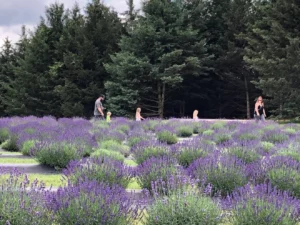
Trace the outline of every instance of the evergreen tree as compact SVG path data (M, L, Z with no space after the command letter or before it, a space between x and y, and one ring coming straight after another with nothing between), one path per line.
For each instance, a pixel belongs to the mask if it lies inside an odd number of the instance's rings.
M112 107L118 106L120 108L116 108L118 116L126 113L117 109L127 107L127 103L123 98L117 97L112 87L118 87L119 92L132 97L139 96L131 100L131 105L140 106L147 111L148 115L158 116L162 118L164 116L165 106L169 93L182 82L185 77L189 75L200 75L203 69L202 66L207 58L205 46L205 40L198 36L198 31L193 29L185 22L186 12L183 1L152 0L144 3L143 8L144 15L139 18L132 31L129 31L129 36L123 36L120 44L121 52L113 56L113 64L107 64L106 68L111 75L111 80L105 84L110 97L109 102ZM129 113L135 111L132 107ZM119 71L112 69L118 67ZM133 78L132 83L127 83Z
M0 117L7 116L6 111L7 107L6 100L7 94L9 94L8 89L10 81L14 79L14 74L13 67L15 63L16 58L16 54L15 50L12 45L11 41L7 38L6 38L0 52L0 91L1 95L0 100Z
M299 60L300 54L300 25L299 21L300 9L300 2L296 0L277 0L275 1L261 1L257 6L258 14L260 15L254 23L250 25L245 39L248 41L248 46L245 59L252 67L259 72L259 79L255 84L262 89L264 94L269 97L269 104L274 106L274 113L281 116L293 116L300 115L299 111L300 95Z

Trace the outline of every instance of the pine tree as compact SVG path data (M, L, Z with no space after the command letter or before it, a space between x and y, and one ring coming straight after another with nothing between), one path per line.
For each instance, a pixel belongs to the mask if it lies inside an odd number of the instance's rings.
M248 42L248 46L245 59L252 67L259 72L259 79L255 84L262 89L264 94L270 98L269 104L274 106L274 114L281 116L294 116L299 115L300 91L299 65L300 49L300 25L299 21L300 9L300 2L295 0L278 0L274 1L260 1L257 7L260 17L252 24L249 27L246 39Z
M15 65L16 57L16 52L12 45L11 41L7 38L6 38L0 52L0 91L1 95L0 100L0 117L7 116L9 115L5 113L8 106L6 102L7 97L8 99L9 92L8 90L10 82L14 79L14 75L13 66Z
M197 30L192 29L191 26L187 25L185 19L186 14L183 1L152 0L144 3L143 8L144 16L140 17L135 25L133 30L129 32L129 36L124 36L121 40L120 44L121 52L112 57L114 63L106 65L106 68L111 75L111 80L105 84L110 97L109 104L115 108L118 104L120 109L125 107L127 114L134 111L133 105L141 107L147 111L148 115L163 117L168 94L175 90L182 82L187 75L197 75L201 74L203 62L207 59L205 44L205 40L199 38ZM132 107L128 113L127 108L127 103L124 98L120 98L111 88L117 86L119 90L134 99L129 99ZM125 114L125 112L120 110L116 113L120 115ZM119 67L118 71L112 68ZM131 79L132 83L128 83Z

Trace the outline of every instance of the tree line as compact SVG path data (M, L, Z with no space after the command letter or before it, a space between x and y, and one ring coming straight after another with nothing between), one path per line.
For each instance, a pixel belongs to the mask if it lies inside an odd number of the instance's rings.
M300 2L296 0L154 0L144 1L140 10L136 10L132 0L127 1L128 8L121 16L98 0L93 0L85 6L83 12L76 3L72 9L65 9L63 4L55 3L46 8L45 13L34 31L30 32L23 25L21 38L14 46L7 37L0 51L0 116L51 115L57 117L92 117L94 102L101 93L106 95L105 107L116 116L133 116L135 109L141 106L143 115L158 117L180 117L191 116L193 110L199 109L199 117L212 118L252 118L255 98L262 94L265 99L268 115L284 118L294 118L300 116L300 78L299 74L300 66Z

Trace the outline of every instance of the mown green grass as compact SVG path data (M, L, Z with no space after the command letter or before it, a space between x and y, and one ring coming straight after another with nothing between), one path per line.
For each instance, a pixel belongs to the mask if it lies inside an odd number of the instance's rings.
M63 179L63 178L62 174L27 174L27 176L30 182L32 182L37 179L37 180L41 182L42 181L46 187L51 187L49 186L56 187L62 186L68 183ZM0 176L0 184L2 184L6 181L5 180L9 178L9 175L7 174ZM25 178L21 177L20 176L19 180L20 182Z
M138 165L134 160L126 159L125 158L124 162L126 165L131 166L137 166Z
M36 159L32 158L10 158L4 157L6 158L0 158L0 164L35 164L39 162Z

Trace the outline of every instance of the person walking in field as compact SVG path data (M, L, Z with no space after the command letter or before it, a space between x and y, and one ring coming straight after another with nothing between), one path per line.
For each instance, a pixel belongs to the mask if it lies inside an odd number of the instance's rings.
M193 115L193 120L197 121L199 119L198 116L198 110L194 110Z
M141 108L137 108L136 111L136 121L140 121L145 119L141 116Z
M257 124L259 121L264 122L265 120L266 115L265 111L264 104L262 96L259 96L257 99L256 104L255 102L254 117Z
M102 104L102 102L105 98L105 96L104 95L100 95L100 97L95 101L94 114L95 119L105 120L104 119L104 108Z

